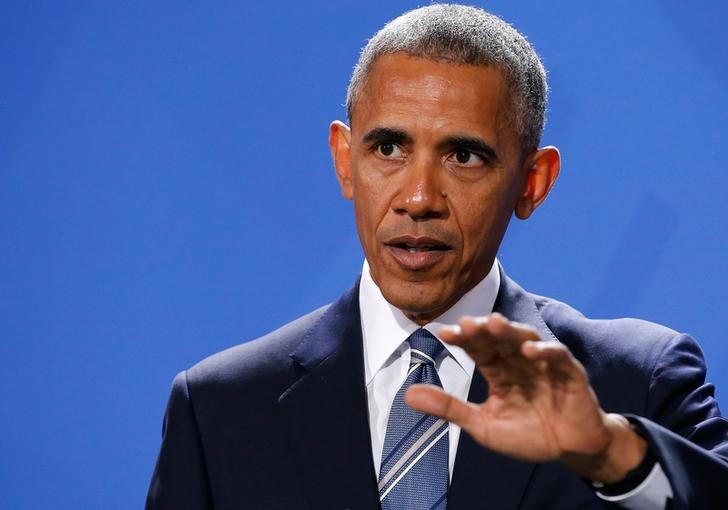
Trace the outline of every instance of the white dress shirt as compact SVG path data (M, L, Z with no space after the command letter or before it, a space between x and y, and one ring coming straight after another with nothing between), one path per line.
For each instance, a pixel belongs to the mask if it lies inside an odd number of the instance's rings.
M378 478L383 447L391 405L408 372L410 360L410 350L406 340L420 326L407 318L402 311L390 304L384 297L370 274L368 263L365 259L359 289L359 302L363 340L364 365L373 461ZM443 314L423 327L439 339L438 332L443 327L457 324L462 315L483 316L492 312L500 285L499 265L496 259L488 275ZM434 362L444 390L455 397L466 401L475 367L475 363L462 348L444 343L445 350ZM596 493L603 499L615 502L629 510L663 510L666 497L672 497L671 485L658 462L648 477L635 489L623 495L609 497ZM449 435L449 472L451 481L460 433L460 427L450 422Z
M363 339L364 365L374 466L378 477L389 413L395 396L406 378L410 361L410 350L406 340L420 326L410 320L397 308L388 303L370 275L368 264L365 260L359 290L359 301ZM500 284L500 273L496 262L488 275L446 312L423 328L437 337L440 329L447 325L456 325L463 315L479 316L491 314ZM474 362L462 348L443 343L445 348L435 363L444 391L466 401L475 366ZM449 472L451 478L461 428L451 423L449 431Z

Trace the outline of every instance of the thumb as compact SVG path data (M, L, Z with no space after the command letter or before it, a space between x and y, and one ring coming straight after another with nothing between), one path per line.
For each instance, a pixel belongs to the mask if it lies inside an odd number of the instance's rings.
M405 396L405 402L411 407L416 410L454 423L458 425L463 429L470 433L477 419L477 407L473 404L458 399L446 393L440 388L434 385L414 384L407 392Z

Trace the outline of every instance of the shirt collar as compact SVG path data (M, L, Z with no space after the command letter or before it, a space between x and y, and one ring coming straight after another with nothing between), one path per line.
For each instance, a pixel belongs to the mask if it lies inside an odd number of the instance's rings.
M407 318L402 311L390 304L384 297L371 276L368 263L365 259L359 289L359 301L363 339L365 370L365 384L369 384L377 373L395 352L401 354L406 339L420 326ZM494 260L493 266L487 276L468 292L454 305L440 316L423 327L440 339L437 332L445 326L456 324L463 315L482 316L492 312L500 284L500 275L497 260ZM470 376L476 364L462 348L443 343L447 352L455 359L466 374Z

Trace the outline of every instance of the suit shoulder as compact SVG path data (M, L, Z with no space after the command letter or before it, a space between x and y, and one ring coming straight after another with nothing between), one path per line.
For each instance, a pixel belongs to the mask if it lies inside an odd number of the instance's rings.
M326 305L297 319L261 337L234 346L207 357L190 368L187 372L188 381L193 385L202 384L223 384L227 382L237 381L244 382L245 379L258 377L269 378L288 370L291 365L290 353L306 334L324 314L330 305Z
M655 360L668 346L679 338L684 338L693 343L692 339L668 327L649 321L632 318L600 319L589 318L570 306L555 299L534 295L534 299L541 315L548 326L557 338L568 346L578 358L594 358L593 361L602 364L612 359L621 363L636 364L643 368L651 367Z
M691 337L664 326L648 321L630 318L608 319L591 319L566 304L549 298L534 296L536 304L544 321L557 339L566 345L584 367L603 408L610 412L629 413L653 418L658 416L650 407L650 403L656 399L656 392L673 388L672 384L655 384L665 370L669 370L665 377L669 381L690 378L699 386L704 380L704 361L699 346Z

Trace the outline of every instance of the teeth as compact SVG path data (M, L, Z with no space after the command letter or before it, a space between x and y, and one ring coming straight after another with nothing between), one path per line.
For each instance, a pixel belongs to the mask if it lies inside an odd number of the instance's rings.
M425 251L429 251L435 248L431 245L422 245L420 246L406 246L407 251L411 253L415 253Z

